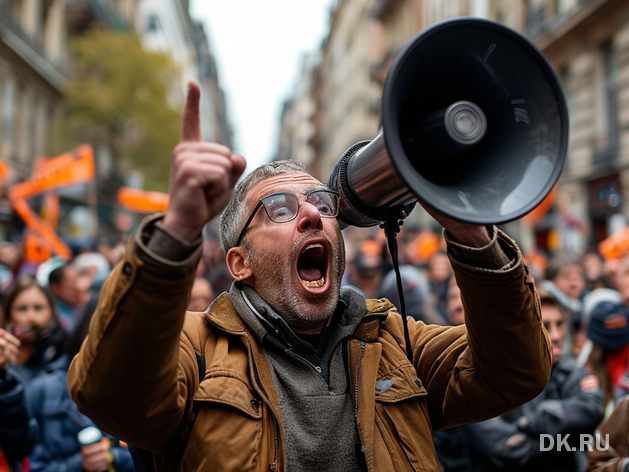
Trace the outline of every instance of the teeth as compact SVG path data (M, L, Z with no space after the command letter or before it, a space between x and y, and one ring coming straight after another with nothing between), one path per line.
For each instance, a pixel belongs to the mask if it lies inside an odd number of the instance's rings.
M310 281L302 280L302 282L305 286L310 287L316 287L314 288L322 287L325 283L325 276L324 276L319 279L320 280Z
M309 250L314 249L323 248L323 247L322 243L315 243L308 245L305 249L305 250Z

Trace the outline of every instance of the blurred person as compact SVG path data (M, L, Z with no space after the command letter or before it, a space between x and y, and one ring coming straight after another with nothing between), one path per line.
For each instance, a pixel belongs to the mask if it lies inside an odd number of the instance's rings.
M70 334L79 321L85 307L90 300L89 288L91 284L91 278L82 276L80 269L65 258L58 256L54 256L40 265L37 271L37 280L40 285L49 289L53 296L55 303L55 308L59 316L62 325Z
M629 310L622 302L619 292L609 289L595 289L585 297L583 313L584 321L587 325L587 341L580 354L578 361L592 372L599 378L605 397L605 417L610 416L616 401L629 392L629 380L626 375L629 364Z
M79 276L80 280L79 283L80 289L84 296L90 298L93 296L98 297L103 284L111 272L109 262L105 256L97 252L91 252L80 254L73 259L72 264L79 269L80 274ZM85 300L82 305L88 303Z
M0 327L0 470L7 471L20 472L24 469L28 470L28 460L27 456L35 443L37 431L37 426L31 416L27 406L25 394L25 383L20 377L12 365L16 363L19 355L20 340Z
M385 265L383 259L383 248L382 244L374 239L367 239L360 244L352 261L353 270L349 276L347 283L358 289L369 298L374 298L378 296L385 273Z
M540 286L552 294L559 302L572 320L579 318L581 308L581 300L585 287L585 279L584 270L577 255L569 252L560 252L549 260L545 273L545 279Z
M459 426L457 427L434 432L433 439L439 463L444 472L471 472L469 460L466 448L466 441L465 436L467 433L463 427ZM465 317L463 305L461 298L461 293L454 277L451 277L448 284L446 309L448 316L446 323L453 326L463 325L465 322Z
M67 339L67 334L60 324L54 305L53 299L47 291L31 278L23 277L16 282L6 297L4 307L4 319L1 324L3 328L20 341L17 357L13 366L23 381L28 382L44 372L47 365L56 360L62 354L62 348Z
M428 277L430 284L431 290L436 298L436 309L442 318L447 319L447 295L448 285L453 273L449 259L444 251L439 250L432 255L428 261Z
M456 278L451 278L448 285L446 306L448 317L448 323L454 326L465 324L465 316L463 304L461 298L461 292L456 282Z
M599 288L612 288L613 282L606 277L604 270L604 261L596 249L592 248L585 252L585 253L581 258L581 264L583 268L586 284L586 289L588 292Z
M610 277L613 282L613 288L617 290L620 294L624 304L629 307L629 257L625 257L617 260L608 260L604 262L606 272Z
M162 471L189 470L367 470L386 471L437 468L431 431L494 416L539 395L550 378L551 348L541 323L535 287L527 276L517 244L496 227L465 224L431 212L445 229L450 258L467 305L466 326L440 327L401 318L390 302L365 298L355 289L340 286L346 260L338 216L339 196L293 161L275 161L255 169L233 189L244 170L245 160L220 144L200 142L199 87L191 82L183 115L181 140L173 152L169 206L166 214L147 217L138 229L124 259L106 282L90 332L68 371L70 391L79 408L102 429L148 451ZM234 282L229 292L220 296L205 314L185 311L201 249L200 236L203 226L221 212L221 241ZM403 327L406 322L410 332L410 345L404 341ZM191 433L181 438L182 428Z
M119 241L115 242L110 238L106 237L102 237L97 240L95 247L95 251L101 254L109 261L110 269L116 266L124 256L125 248L124 250L125 245L123 241Z
M562 251L553 256L548 262L545 273L545 279L540 283L540 287L555 297L562 306L567 315L568 330L564 339L564 351L577 357L585 340L585 332L586 326L582 321L582 299L585 289L585 278L584 271L579 257L572 252Z
M230 273L225 261L225 255L221 247L217 232L210 224L206 224L202 232L202 254L197 267L196 274L199 277L204 277L211 285L215 293L222 293L228 291L234 280Z
M19 272L22 256L22 250L18 245L7 241L0 241L0 273L1 277L0 282L0 290L7 290L13 283Z
M579 367L571 356L562 352L563 340L567 332L567 316L561 303L550 293L540 291L540 298L543 323L551 341L553 356L553 366L549 383L540 395L524 405L493 419L479 423L464 426L471 467L473 472L539 472L578 472L583 470L586 462L586 453L580 448L580 434L592 434L603 417L604 397L598 378L589 371ZM550 435L556 440L559 435L569 435L570 451L565 448L542 449L542 435Z
M418 269L409 265L401 265L400 270L406 307L406 315L413 317L415 320L430 324L446 325L446 321L437 312L434 308L434 301L431 297L430 287L426 278L422 272ZM382 282L379 292L379 296L387 299L401 311L401 307L395 271L392 269L387 273Z
M211 285L204 277L195 277L191 291L190 298L188 305L187 310L201 312L206 310L212 302L214 298L214 293Z
M27 396L30 411L39 428L37 440L29 457L32 472L49 472L56 471L79 472L133 472L133 464L129 451L113 438L105 437L90 445L82 446L79 440L79 433L87 428L96 426L89 418L79 412L75 404L70 398L67 380L67 371L71 360L78 352L83 341L87 335L90 319L96 304L91 304L90 311L85 314L64 347L64 354L47 368L47 374L34 379L28 387Z

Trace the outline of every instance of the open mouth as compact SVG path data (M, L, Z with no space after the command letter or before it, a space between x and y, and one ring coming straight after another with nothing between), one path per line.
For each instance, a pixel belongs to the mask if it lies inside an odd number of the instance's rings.
M307 244L302 250L297 261L297 273L303 285L309 289L318 289L323 288L326 284L326 278L328 263L328 251L326 246L320 242Z

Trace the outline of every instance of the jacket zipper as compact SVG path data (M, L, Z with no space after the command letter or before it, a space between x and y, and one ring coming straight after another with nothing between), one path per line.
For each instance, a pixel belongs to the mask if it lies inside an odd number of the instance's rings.
M361 347L356 367L356 372L354 386L355 413L355 417L358 418L358 404L359 386L359 382L360 372L362 364L362 359L363 359L366 346L366 342L361 340ZM348 352L349 348L350 343L348 343Z
M274 431L275 439L275 459L274 463L270 467L271 472L276 472L278 469L279 444L279 430L277 421L273 418Z

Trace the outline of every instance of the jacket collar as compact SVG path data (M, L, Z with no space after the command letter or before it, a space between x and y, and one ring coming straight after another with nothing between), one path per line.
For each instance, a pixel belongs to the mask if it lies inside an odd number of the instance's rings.
M206 319L216 327L228 333L236 335L243 335L249 333L243 321L233 307L229 293L225 292L212 303L205 313ZM395 308L393 304L386 299L366 299L366 306L367 312L363 317L354 333L354 337L371 343L377 339L380 325L387 317L390 310Z

